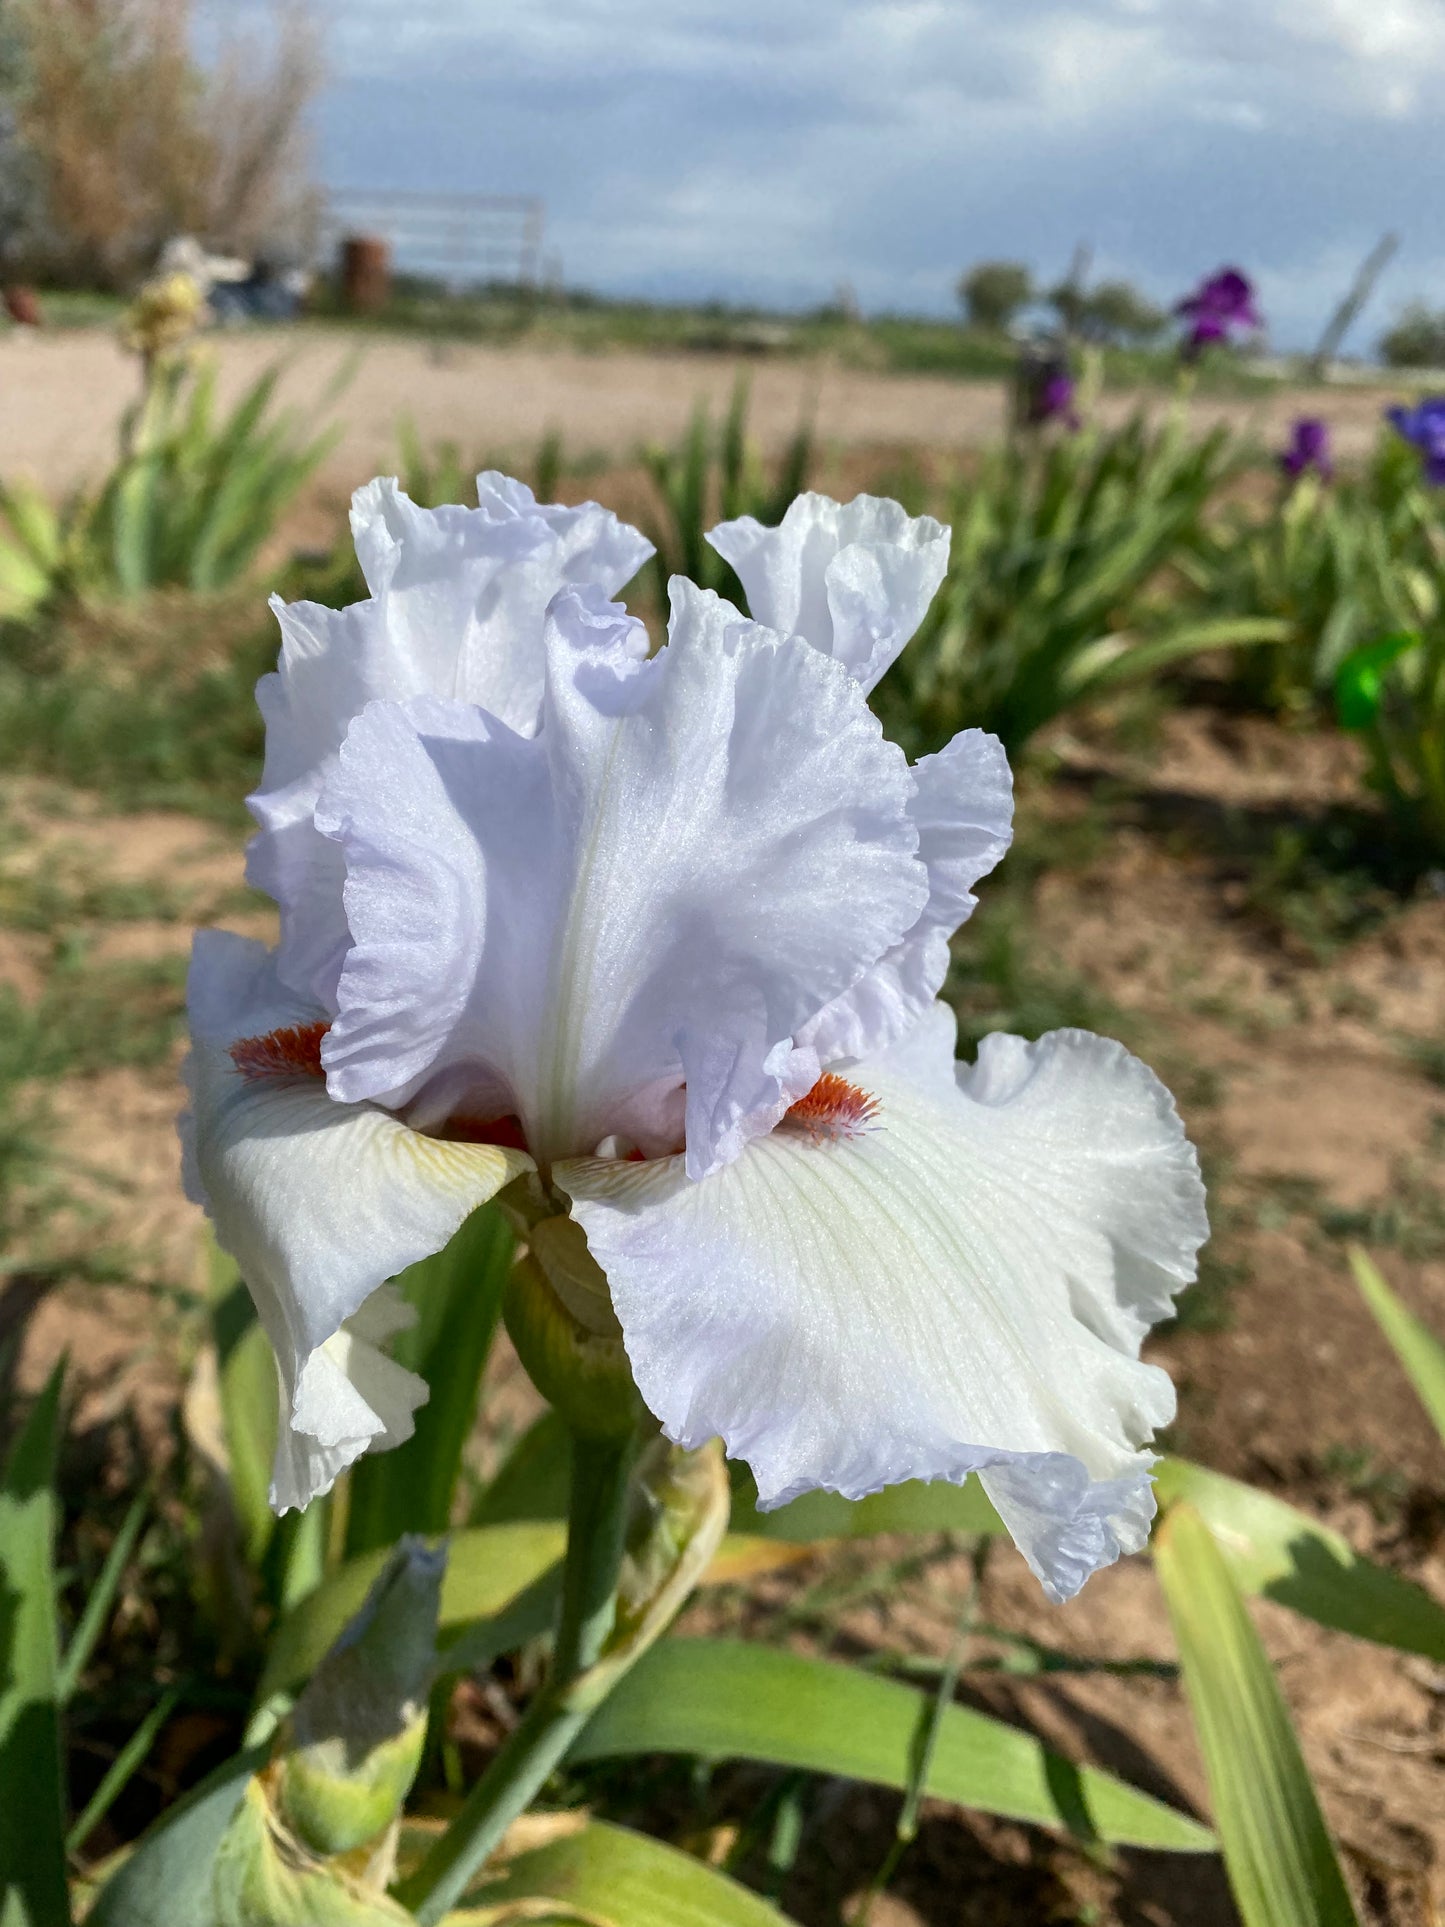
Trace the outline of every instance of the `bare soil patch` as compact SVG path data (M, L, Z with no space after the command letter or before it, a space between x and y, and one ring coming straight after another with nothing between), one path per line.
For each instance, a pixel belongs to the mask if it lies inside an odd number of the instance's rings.
M528 457L546 433L559 431L570 453L617 456L648 440L674 441L700 400L721 411L741 375L751 384L751 428L766 451L780 449L805 417L814 420L823 443L848 448L944 450L979 447L997 439L1004 425L1003 385L938 376L881 374L816 360L617 350L591 354L569 349L465 344L358 334L307 323L289 332L240 333L209 338L204 349L219 361L221 397L232 400L273 360L287 358L283 396L308 409L351 355L360 357L345 397L343 435L324 468L320 486L343 491L395 466L398 424L407 419L425 446L446 440L479 457ZM56 492L95 477L112 459L119 419L136 394L136 363L107 331L73 330L37 338L21 330L0 338L0 433L10 466ZM1321 393L1282 389L1256 400L1192 400L1187 414L1200 427L1227 420L1278 442L1294 415L1320 406ZM1351 388L1326 392L1338 453L1347 459L1364 451L1379 426L1380 395ZM1134 398L1109 394L1100 407L1106 421L1128 413Z

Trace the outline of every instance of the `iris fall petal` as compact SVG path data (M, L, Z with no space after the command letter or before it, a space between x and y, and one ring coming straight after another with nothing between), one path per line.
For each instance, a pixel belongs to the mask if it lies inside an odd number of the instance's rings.
M284 1394L273 1503L302 1506L370 1445L400 1443L426 1387L386 1357L380 1347L408 1314L386 1283L410 1265L443 1248L470 1212L531 1164L525 1154L492 1146L438 1142L376 1107L338 1105L314 1074L243 1076L229 1055L232 1043L313 1021L318 1013L277 982L273 956L257 943L219 931L197 937L190 982L193 1049L186 1069L192 1108L183 1125L187 1188L207 1208L221 1245L236 1259L276 1354Z
M1195 1253L1207 1232L1197 1162L1165 1089L1117 1043L1070 1030L1029 1043L1003 1035L984 1039L976 1065L951 1070L952 1018L939 1006L898 1051L845 1071L879 1106L862 1128L829 1136L785 1124L704 1184L689 1184L679 1159L637 1165L590 1160L559 1166L557 1175L608 1279L639 1389L671 1438L692 1446L715 1434L752 1467L766 1507L821 1486L856 1498L907 1478L959 1480L976 1471L1051 1597L1069 1597L1093 1569L1142 1544L1153 1509L1146 1442L1175 1409L1168 1375L1138 1358L1142 1337L1193 1274Z

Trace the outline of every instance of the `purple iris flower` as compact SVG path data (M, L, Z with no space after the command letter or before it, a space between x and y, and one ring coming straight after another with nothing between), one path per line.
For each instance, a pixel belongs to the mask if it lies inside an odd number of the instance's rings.
M1445 486L1445 396L1433 396L1421 400L1413 409L1397 406L1386 409L1386 416L1401 436L1422 451L1424 478L1434 486Z
M1031 425L1041 425L1060 419L1072 428L1078 426L1073 407L1076 385L1072 375L1066 371L1057 371L1048 374L1035 385L1029 399L1028 419Z
M1076 393L1076 382L1066 360L1060 355L1050 354L1040 358L1025 354L1018 370L1019 418L1025 426L1037 429L1058 421L1070 429L1078 429L1079 420L1073 406Z
M1293 421L1289 443L1279 457L1280 466L1286 475L1296 479L1312 470L1324 480L1330 479L1333 473L1330 429L1327 422L1320 418L1302 417Z
M1186 355L1195 355L1207 344L1230 341L1233 330L1253 330L1263 326L1252 283L1240 270L1230 267L1221 270L1201 283L1196 291L1177 304L1175 312L1192 324L1183 344Z

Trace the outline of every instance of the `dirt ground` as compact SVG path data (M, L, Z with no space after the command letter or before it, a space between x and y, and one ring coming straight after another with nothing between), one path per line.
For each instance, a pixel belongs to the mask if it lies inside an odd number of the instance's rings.
M856 448L973 448L996 439L1005 421L1002 385L943 377L876 374L815 360L613 351L602 354L366 336L308 323L292 331L217 336L205 344L220 364L222 397L233 397L280 355L289 361L282 393L301 406L313 407L352 354L359 362L345 394L344 429L317 486L334 493L395 466L398 424L409 419L424 445L448 439L477 460L530 455L547 432L558 431L570 456L621 456L643 441L676 439L700 399L722 410L740 373L751 382L751 426L765 451L782 447L805 416L814 419L823 443ZM113 455L117 423L137 391L137 364L108 331L75 330L37 336L14 330L0 338L0 440L7 467L56 492L101 473ZM1188 414L1201 426L1224 420L1255 427L1270 443L1280 441L1292 416L1319 407L1323 394L1285 390L1259 399L1192 402ZM1362 453L1376 434L1381 398L1373 389L1334 388L1324 396L1343 459ZM1100 406L1103 419L1116 419L1133 406L1132 398L1110 394Z

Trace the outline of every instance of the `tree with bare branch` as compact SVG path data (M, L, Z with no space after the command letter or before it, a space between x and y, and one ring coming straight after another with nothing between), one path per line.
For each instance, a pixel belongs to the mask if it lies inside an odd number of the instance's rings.
M225 253L300 252L315 214L305 116L320 80L319 40L303 0L275 0L263 34L227 46L209 71L198 64L193 50L190 0L9 0L0 52L0 205L7 269L59 284L125 288L150 269L167 237L189 231Z

